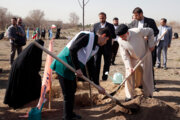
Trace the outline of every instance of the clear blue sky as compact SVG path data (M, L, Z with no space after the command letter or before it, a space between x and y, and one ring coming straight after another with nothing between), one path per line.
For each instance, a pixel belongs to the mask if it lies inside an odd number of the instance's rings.
M94 23L98 21L98 13L102 11L106 13L107 15L107 21L112 22L113 17L118 17L121 23L122 22L131 22L132 12L135 7L140 7L142 8L144 12L144 16L150 17L156 20L158 20L163 17L168 19L168 21L179 21L180 23L180 0L90 0L88 4L86 5L85 10L85 24L89 24ZM30 10L37 9L43 10L45 13L45 18L51 20L56 20L60 19L64 22L69 22L69 15L71 12L75 12L80 18L80 22L82 22L82 10L79 5L77 0L0 0L0 6L3 7L8 8L9 12L10 12L15 15L26 17Z

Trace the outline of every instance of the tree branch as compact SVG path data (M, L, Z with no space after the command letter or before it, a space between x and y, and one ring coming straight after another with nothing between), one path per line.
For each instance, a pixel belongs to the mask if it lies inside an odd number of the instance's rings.
M89 1L89 0L83 5L87 6L86 5Z
M78 1L78 2L81 8L83 8L79 0Z

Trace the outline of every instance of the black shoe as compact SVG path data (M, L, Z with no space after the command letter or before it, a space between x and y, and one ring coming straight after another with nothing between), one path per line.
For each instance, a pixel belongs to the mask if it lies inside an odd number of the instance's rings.
M156 68L161 68L161 66L159 65L157 65Z
M143 86L142 85L137 88L143 89Z
M102 81L107 81L107 79L102 79Z
M152 98L151 94L150 96L147 97Z
M77 119L71 118L67 118L65 119L63 116L62 120L75 120Z
M116 65L113 61L112 64L112 65Z
M154 88L154 92L158 92L158 90L155 86Z
M103 75L102 80L105 81L107 80L108 76L107 75Z
M167 70L167 67L165 66L162 68L165 70Z
M127 102L133 99L129 98L125 98L125 102Z
M72 119L81 119L83 118L79 115L75 113L72 114Z

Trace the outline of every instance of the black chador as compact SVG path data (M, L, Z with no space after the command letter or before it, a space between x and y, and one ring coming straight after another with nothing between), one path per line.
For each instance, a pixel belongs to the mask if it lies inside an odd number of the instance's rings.
M32 42L28 47L21 52L21 53L13 63L8 80L8 85L5 96L4 101L4 103L9 105L9 107L11 107L15 109L19 108L28 103L39 98L40 97L41 85L41 77L39 73L40 69L41 69L42 57L42 50L34 45ZM44 42L41 40L36 40L39 44L44 45Z

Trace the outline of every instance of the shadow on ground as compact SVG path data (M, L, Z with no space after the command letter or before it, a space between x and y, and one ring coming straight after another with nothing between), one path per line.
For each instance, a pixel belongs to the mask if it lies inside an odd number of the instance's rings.
M180 85L180 81L174 80L156 80L156 84L161 84L174 85Z
M62 106L62 101L52 101L51 104L52 105L51 108L52 108L51 111L48 107L48 103L49 102L45 103L44 107L42 111L42 120L61 120L62 118L63 109L62 108L63 104ZM1 110L0 115L1 115L0 120L27 120L27 118L22 118L18 117L26 114L24 111L28 111L32 108L29 106L35 106L38 104L35 102L32 104L26 105L27 107L22 108L15 110L11 109L13 108L5 107L0 107L0 112Z

